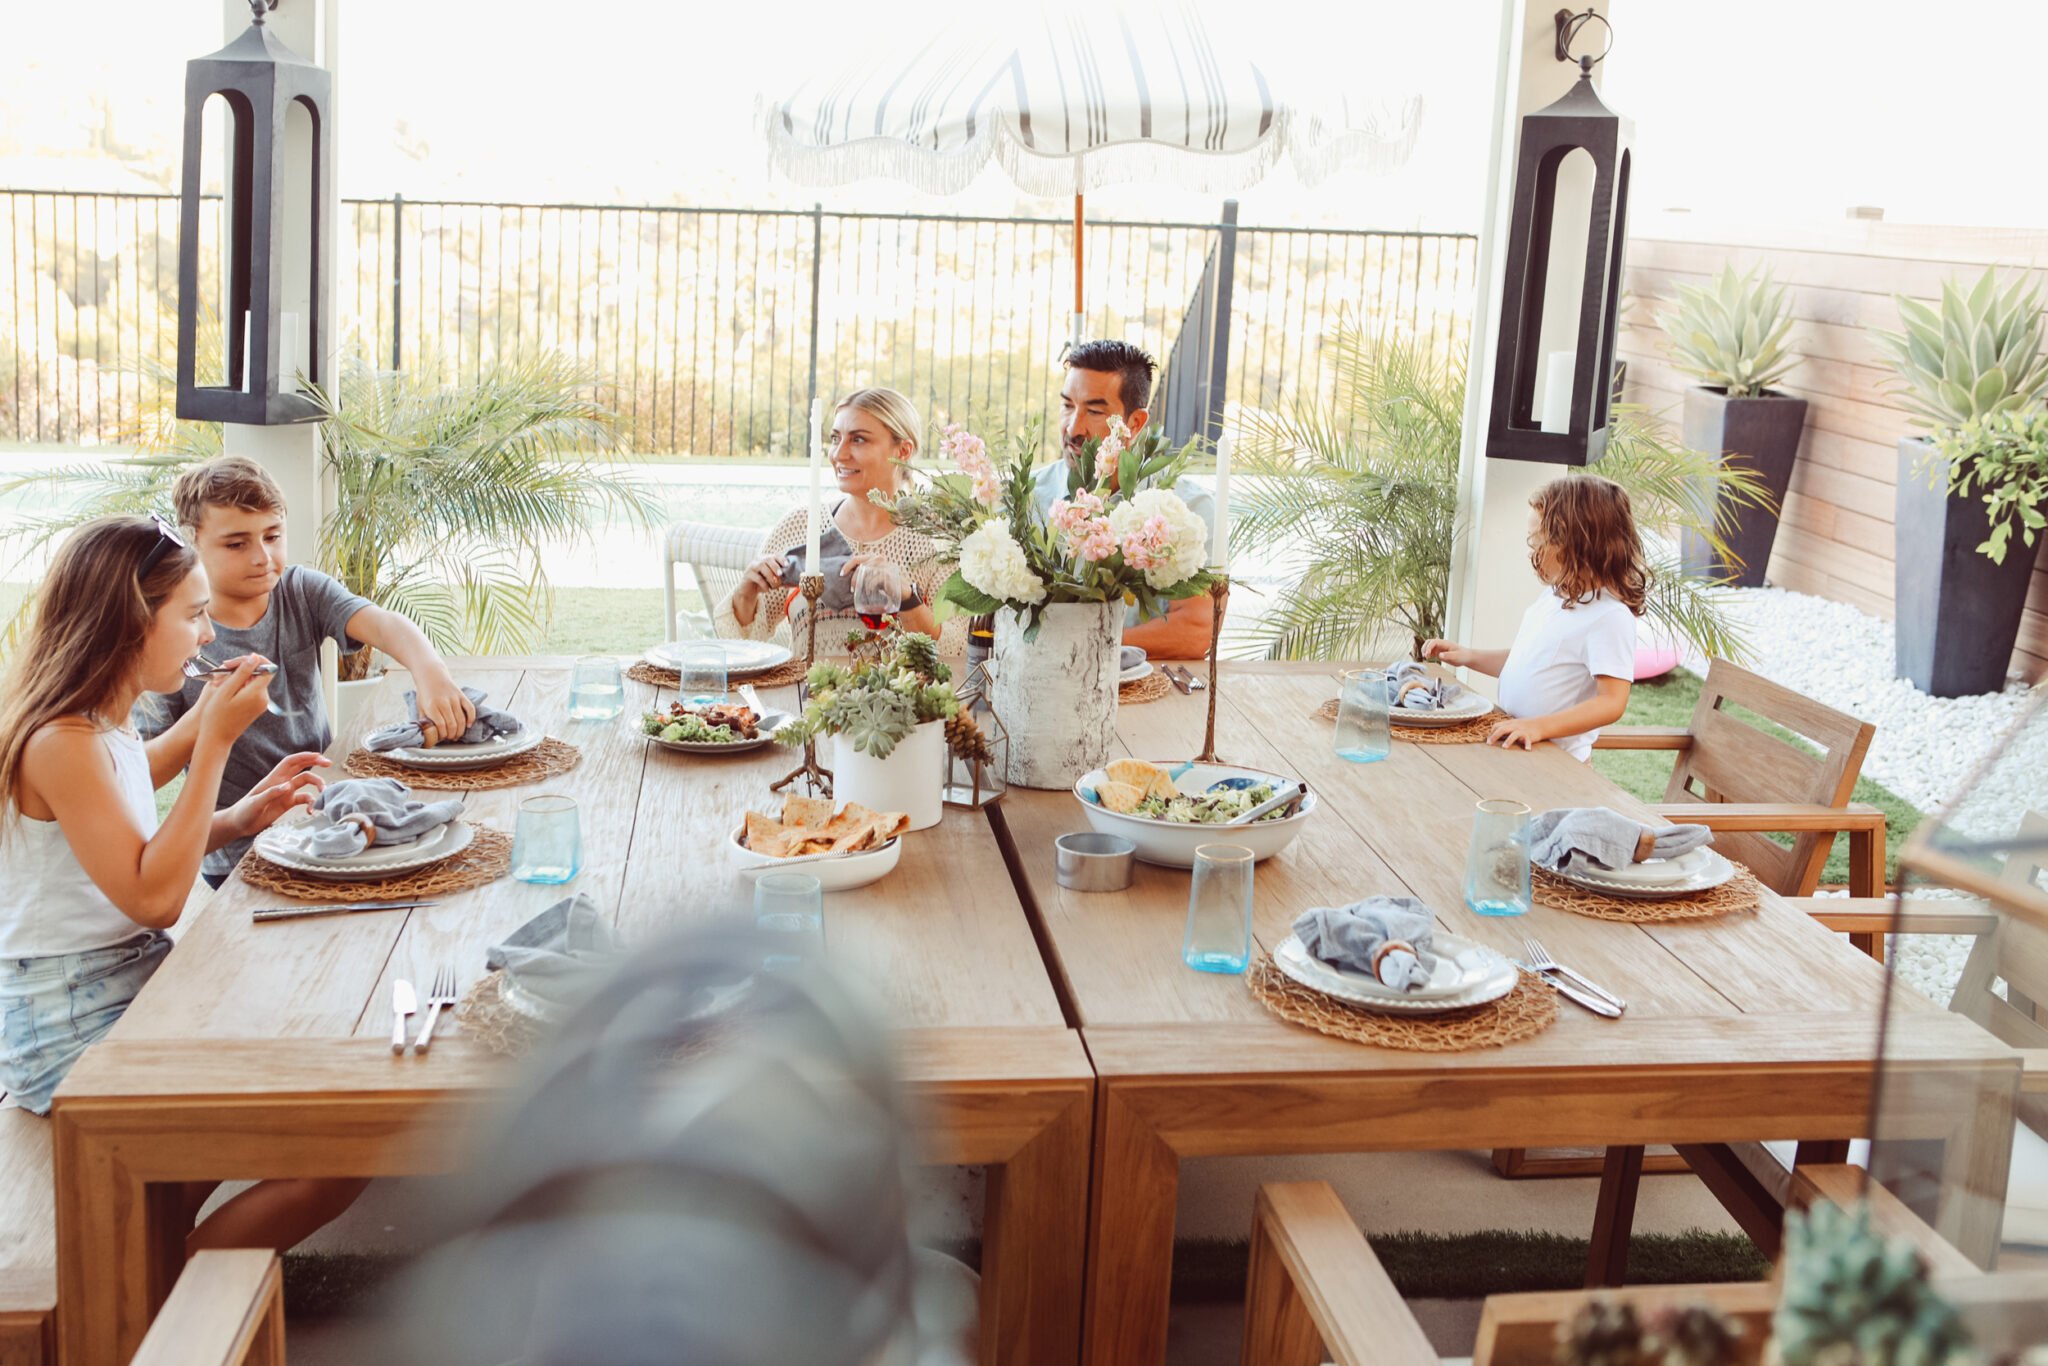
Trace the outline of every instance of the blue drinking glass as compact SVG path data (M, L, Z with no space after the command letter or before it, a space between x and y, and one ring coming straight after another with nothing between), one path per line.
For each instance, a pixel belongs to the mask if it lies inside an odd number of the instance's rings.
M770 872L755 878L754 907L756 928L774 941L775 947L764 958L763 967L784 968L822 957L824 946L821 881L815 876L797 872Z
M1527 831L1531 810L1525 803L1503 799L1485 799L1477 804L1468 857L1464 894L1468 908L1481 916L1512 916L1525 914L1532 906L1531 871Z
M1212 844L1197 847L1193 866L1189 909L1183 945L1183 962L1199 971L1223 974L1241 974L1249 962L1253 905L1254 861L1252 850L1236 845Z
M1333 751L1339 757L1359 764L1387 759L1391 751L1391 733L1389 715L1388 675L1383 670L1361 669L1343 673Z
M521 881L548 885L566 883L580 872L581 854L579 813L574 799L558 795L539 795L522 801L517 811L512 876Z
M618 659L606 656L589 656L577 660L572 675L569 711L571 717L578 720L609 720L618 717L624 710L623 683Z
M715 641L686 642L677 650L679 679L678 696L687 706L698 708L726 702L728 697L727 652L724 645Z

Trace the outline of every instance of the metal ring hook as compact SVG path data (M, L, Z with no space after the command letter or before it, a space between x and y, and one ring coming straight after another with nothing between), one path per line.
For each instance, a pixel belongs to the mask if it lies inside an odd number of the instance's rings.
M1564 8L1556 12L1556 59L1561 62L1578 61L1583 72L1587 72L1610 53L1614 44L1614 32L1608 20L1594 9L1575 14ZM1598 21L1606 31L1607 43L1597 55L1573 57L1569 47L1589 20Z

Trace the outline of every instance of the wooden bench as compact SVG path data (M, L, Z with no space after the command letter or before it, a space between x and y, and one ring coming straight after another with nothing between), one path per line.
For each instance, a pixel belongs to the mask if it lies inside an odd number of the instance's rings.
M277 1255L266 1249L200 1251L186 1263L171 1293L131 1361L131 1366L286 1366L281 1264Z
M50 1123L17 1108L0 1110L0 1366L37 1366L54 1362L55 1234Z

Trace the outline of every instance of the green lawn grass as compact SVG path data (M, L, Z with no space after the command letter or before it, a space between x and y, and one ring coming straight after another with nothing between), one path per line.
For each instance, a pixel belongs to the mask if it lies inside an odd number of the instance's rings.
M1699 697L1703 680L1688 671L1676 670L1662 679L1635 683L1621 724L1683 727L1688 723ZM1670 752L1596 750L1592 761L1596 770L1643 801L1662 801L1676 757ZM1861 778L1854 789L1853 800L1880 807L1887 815L1887 879L1895 878L1898 853L1906 837L1922 818L1922 813L1905 800L1869 778ZM1848 882L1847 839L1838 838L1822 874L1823 885ZM1765 726L1775 734L1797 741L1797 737L1779 728Z

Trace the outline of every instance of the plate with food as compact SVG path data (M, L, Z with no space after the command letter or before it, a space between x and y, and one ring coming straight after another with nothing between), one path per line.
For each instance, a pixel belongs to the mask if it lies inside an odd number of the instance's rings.
M678 700L644 713L639 722L640 732L649 743L673 752L692 754L728 754L755 750L773 741L775 731L794 718L783 712L756 713L752 708L738 704L712 704L694 707Z
M872 883L893 870L900 858L902 838L910 823L907 813L876 812L852 801L837 807L829 798L785 797L781 814L773 816L749 810L731 838L741 864L747 872L800 871L818 878L824 891L847 890Z
M1364 973L1338 968L1309 954L1298 936L1291 934L1274 948L1273 962L1285 976L1311 989L1371 1009L1405 1013L1430 1013L1466 1008L1502 998L1515 988L1519 972L1511 961L1486 946L1441 930L1435 930L1430 944L1438 962L1429 984L1413 992L1397 990Z
M1168 867L1192 868L1195 848L1207 843L1231 843L1252 849L1255 859L1270 857L1292 841L1319 804L1315 792L1303 790L1299 801L1288 803L1246 825L1230 826L1227 822L1263 804L1298 780L1263 770L1223 764L1122 759L1082 776L1073 790L1093 830L1131 838L1139 860Z
M492 767L537 748L546 737L541 728L528 724L515 734L473 744L444 742L431 746L407 746L383 752L379 757L404 765L424 770L445 771L466 771Z
M666 670L680 671L684 649L715 645L722 649L728 678L736 678L761 673L788 663L794 656L789 647L774 642L734 638L728 639L668 642L651 648L646 655L648 662Z

